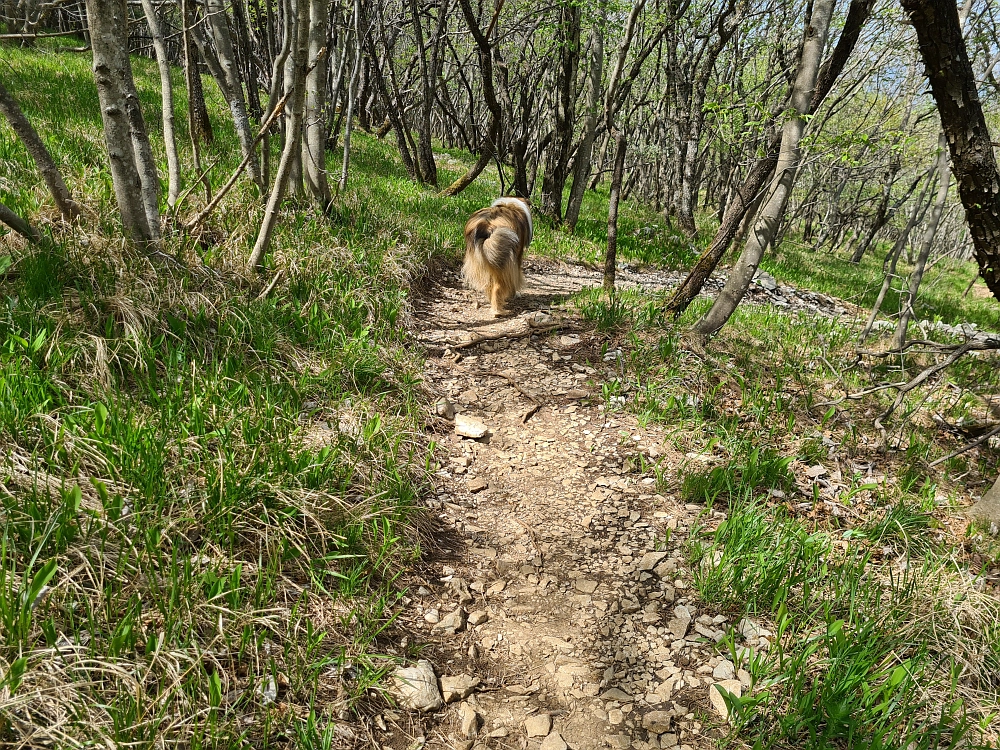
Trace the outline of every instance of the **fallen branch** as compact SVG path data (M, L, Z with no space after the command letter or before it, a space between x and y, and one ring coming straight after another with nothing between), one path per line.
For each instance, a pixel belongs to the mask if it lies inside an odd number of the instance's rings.
M930 463L928 466L932 468L940 464L966 452L980 445L999 433L1000 433L1000 424L997 427L957 450Z
M266 299L270 294L284 273L284 269L279 269L271 281L257 297L255 301L260 301Z
M526 424L529 419L533 416L541 409L542 405L541 403L537 403L530 409L524 414L521 420L522 424Z
M537 395L523 388L511 377L505 374L491 371L478 371L473 374L482 376L497 377L505 380L523 396L534 403L541 405L542 402Z
M939 372L947 368L969 351L973 349L976 342L967 342L954 349L948 357L941 362L926 368L906 384L900 387L898 395L890 407L880 416L880 420L889 417L901 404L906 394ZM1000 347L1000 341L996 342ZM981 349L988 347L977 347Z
M516 333L508 332L490 335L485 335L469 341L455 344L449 343L445 345L453 350L459 350L468 348L484 342L509 338L510 339L518 339L538 333L545 333L560 328L566 327L566 324L559 323L542 328L533 328L529 327L526 331Z

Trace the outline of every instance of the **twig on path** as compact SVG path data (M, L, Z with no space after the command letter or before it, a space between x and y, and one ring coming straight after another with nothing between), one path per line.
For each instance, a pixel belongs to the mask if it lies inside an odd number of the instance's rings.
M955 451L930 463L928 467L934 467L942 463L966 452L980 445L999 433L1000 433L1000 424L992 430L982 435L978 438Z
M455 344L447 343L444 345L453 350L459 350L471 347L487 341L497 340L506 338L513 339L523 338L538 333L545 333L560 328L568 327L568 324L559 323L542 328L533 328L529 327L526 331L518 332L508 332L481 336L475 339L465 342Z
M505 374L492 371L479 370L472 373L476 375L501 378L505 380L523 396L534 403L541 405L543 402L539 399L538 395L521 387L513 378Z
M541 403L537 403L524 414L521 420L522 424L526 424L529 419L533 416L541 409L542 405Z

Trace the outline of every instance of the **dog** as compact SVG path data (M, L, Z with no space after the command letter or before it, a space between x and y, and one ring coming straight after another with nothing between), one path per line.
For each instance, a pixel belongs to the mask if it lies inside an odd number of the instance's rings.
M495 317L506 313L506 302L518 292L524 283L522 264L524 252L532 240L532 222L530 206L527 200L516 197L500 197L488 208L481 209L472 214L464 228L466 248L462 274L468 286L486 294Z

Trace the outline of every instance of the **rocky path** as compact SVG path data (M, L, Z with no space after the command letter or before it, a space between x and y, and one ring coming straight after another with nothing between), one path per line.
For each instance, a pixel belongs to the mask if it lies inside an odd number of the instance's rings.
M398 690L409 694L426 679L427 695L408 695L402 701L424 709L423 719L404 730L390 725L378 740L386 747L413 747L414 738L432 748L564 748L716 748L724 720L712 703L712 685L721 681L734 693L750 680L720 653L717 643L732 625L725 616L703 610L693 596L683 546L703 506L685 506L672 496L657 493L655 476L642 468L655 458L672 478L684 458L667 445L659 428L641 429L631 415L606 413L600 397L601 381L614 375L615 362L603 360L596 341L552 305L561 297L597 281L596 274L577 268L536 265L528 269L529 285L506 320L493 321L487 307L453 277L444 279L417 311L418 335L429 353L424 381L440 395L439 413L448 420L456 409L455 426L441 422L437 493L432 503L440 523L438 537L452 540L434 553L422 579L413 583L410 627L427 644L426 661L399 675ZM448 703L438 706L433 667ZM711 527L722 515L699 519Z

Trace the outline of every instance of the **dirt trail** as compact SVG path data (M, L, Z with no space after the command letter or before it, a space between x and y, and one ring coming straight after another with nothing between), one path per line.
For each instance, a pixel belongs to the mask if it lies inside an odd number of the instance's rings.
M604 362L596 341L570 316L551 307L559 297L600 282L597 274L581 268L535 263L527 268L528 286L512 306L513 317L494 322L488 307L453 276L444 278L417 310L417 335L428 350L425 381L461 413L485 423L490 433L479 441L457 436L450 428L440 438L442 462L434 506L452 549L433 555L413 605L411 625L430 646L425 653L440 677L471 675L482 682L464 701L458 699L386 746L401 747L423 732L428 747L540 748L544 750L604 748L715 748L721 719L709 701L709 685L736 676L729 661L722 661L715 643L731 623L697 607L682 547L701 507L680 505L676 499L657 494L652 473L642 473L639 454L658 460L672 476L685 458L664 444L659 428L640 429L630 414L607 414L600 406L601 382L615 373L613 355ZM471 617L452 635L453 613L459 607ZM503 333L514 337L458 348L466 342ZM533 324L544 332L525 336Z

